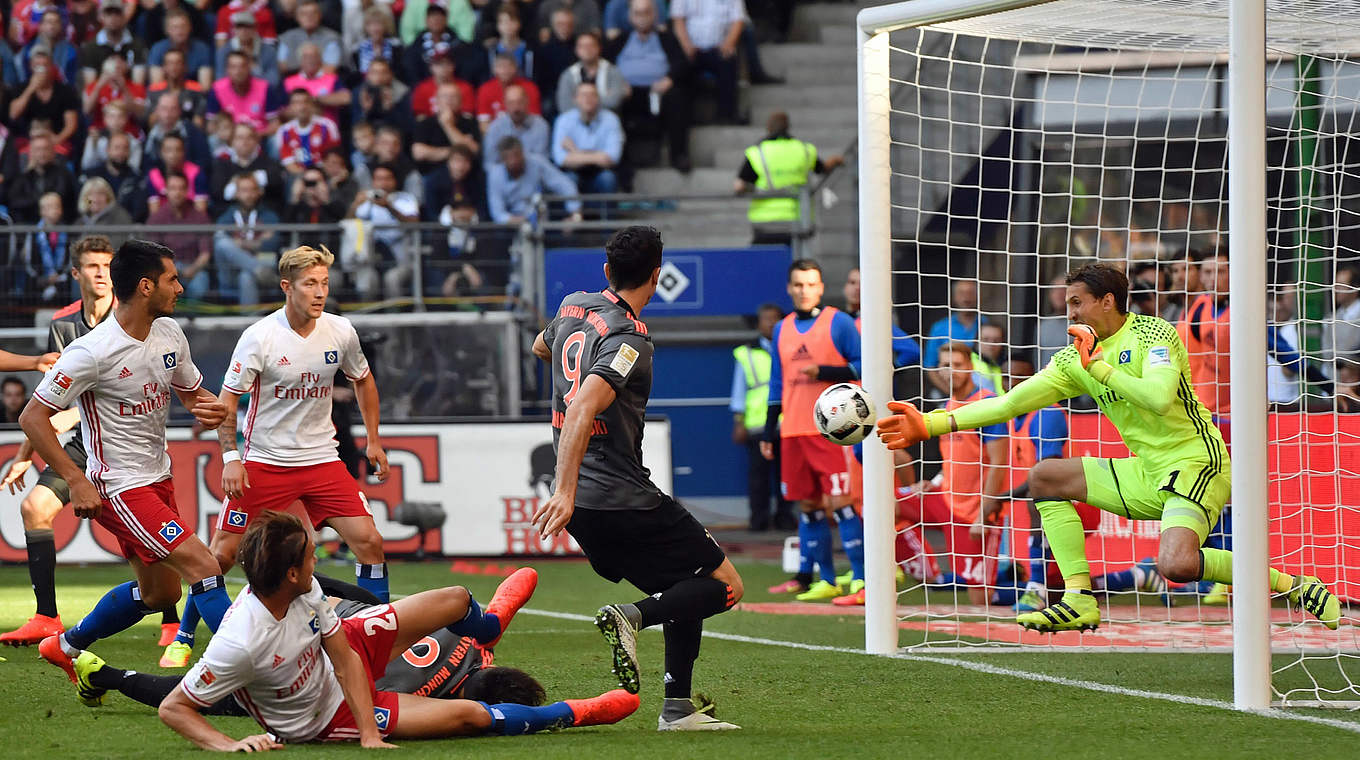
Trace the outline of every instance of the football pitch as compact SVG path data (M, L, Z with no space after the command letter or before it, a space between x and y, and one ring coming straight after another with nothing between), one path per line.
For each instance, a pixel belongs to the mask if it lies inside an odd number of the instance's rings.
M1026 756L1064 757L1353 757L1360 753L1360 715L1341 711L1292 710L1252 716L1231 711L1231 660L1228 654L988 653L914 654L891 659L853 651L863 646L863 619L856 615L770 614L737 609L708 622L694 687L716 700L718 717L743 725L742 731L706 734L659 734L655 729L661 698L662 638L658 630L642 632L638 648L643 667L642 709L620 724L527 736L401 742L400 757L667 758L868 758ZM160 723L153 710L112 692L97 710L80 705L68 680L29 649L0 649L0 727L4 758L162 758L203 755ZM602 603L636 599L637 591L598 579L581 561L542 561L538 591L496 649L496 663L526 669L543 683L551 700L595 695L612 687L605 645L588 618ZM451 573L449 560L424 563L393 563L392 593L405 594L460 583L487 600L510 563L458 563L455 567L489 572ZM111 586L129 577L124 566L59 567L58 599L66 624L71 625ZM157 673L159 616L153 616L132 629L93 648L114 667ZM33 614L25 567L0 567L0 626L15 627ZM747 586L746 602L781 601L763 590L784 577L775 564L738 562ZM356 744L288 746L288 756L347 757L364 753ZM236 738L260 731L249 719L214 717L216 726ZM352 566L321 563L317 569L344 579ZM233 595L243 581L237 570L229 578ZM208 633L200 627L198 653Z

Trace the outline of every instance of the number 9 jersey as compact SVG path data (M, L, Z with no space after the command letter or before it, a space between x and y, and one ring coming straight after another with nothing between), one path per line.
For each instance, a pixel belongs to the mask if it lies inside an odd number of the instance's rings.
M651 481L649 471L641 464L644 417L651 390L653 345L646 328L626 302L610 289L597 293L576 292L565 298L557 315L544 331L544 339L550 347L553 377L552 420L556 448L568 408L589 376L596 375L611 385L617 397L592 423L591 437L581 465L576 501L577 508L601 510L650 509L662 503L663 495Z

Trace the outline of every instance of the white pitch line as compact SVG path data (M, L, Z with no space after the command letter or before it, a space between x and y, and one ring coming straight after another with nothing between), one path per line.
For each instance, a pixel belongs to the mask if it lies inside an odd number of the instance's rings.
M1281 720L1296 721L1326 726L1360 734L1360 723L1290 712L1273 708L1261 710L1240 711L1230 702L1184 695L1129 688L1105 683L1069 678L947 657L938 657L898 653L885 655L879 655L852 648L813 644L707 631L702 634L707 638L809 651L868 656L950 666L990 675L997 675L1109 694L1205 707ZM524 608L519 613L559 619L586 622L593 621L593 617L579 614Z

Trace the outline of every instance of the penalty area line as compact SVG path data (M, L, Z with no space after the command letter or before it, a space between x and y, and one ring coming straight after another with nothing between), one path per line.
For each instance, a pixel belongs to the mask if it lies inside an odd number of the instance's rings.
M716 632L705 630L702 635L706 638L808 651L866 656L956 667L988 675L996 675L1114 695L1204 707L1279 720L1304 722L1338 729L1360 734L1360 723L1297 713L1275 708L1241 711L1228 701L1124 687L1100 682L1076 679L954 658L899 653L880 655L853 648L814 644ZM519 613L565 620L592 622L594 617L580 614L524 608Z

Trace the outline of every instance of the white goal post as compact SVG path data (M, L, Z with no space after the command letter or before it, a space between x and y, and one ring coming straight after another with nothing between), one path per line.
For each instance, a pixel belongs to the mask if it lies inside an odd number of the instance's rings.
M893 159L927 162L926 149L910 152L912 137L927 129L953 130L953 109L949 119L902 128L894 98L905 87L915 87L917 69L896 75L893 60L923 53L895 48L896 35L910 35L909 47L928 33L1006 41L1013 59L1043 47L1033 58L1080 45L1089 63L1103 54L1168 55L1177 74L1193 65L1226 70L1226 156L1225 192L1231 299L1232 511L1233 587L1231 619L1235 706L1250 710L1269 708L1274 697L1295 705L1307 697L1323 702L1336 694L1309 677L1316 689L1301 695L1272 688L1272 620L1267 568L1271 558L1267 394L1268 249L1282 245L1269 236L1268 219L1281 218L1267 187L1267 96L1277 72L1267 70L1268 61L1311 55L1335 55L1330 70L1338 81L1351 52L1360 52L1360 31L1349 26L1339 32L1334 17L1344 7L1344 26L1360 22L1360 2L1326 0L911 0L863 9L857 16L860 253L864 387L880 406L894 395L892 332L899 311L912 296L895 293L894 279L908 272L894 246L915 245L926 224L928 193L944 193L944 205L953 201L938 176L925 179L922 167L897 168ZM866 651L896 653L903 619L896 583L894 464L889 452L873 438L863 451L866 570ZM1038 263L1027 279L1003 275L990 284L1009 288L1026 315L1038 313L1042 289ZM1017 88L1012 97L1031 108L1085 108L1079 93L1073 102L1033 102ZM985 160L981 147L972 154L950 142L946 161ZM912 196L899 200L893 191L909 180L915 184ZM1327 93L1354 106L1360 92ZM980 210L966 220L980 227L990 223ZM1310 254L1302 249L1292 267L1307 268ZM952 104L961 111L981 108L973 99ZM926 608L926 619L962 616ZM973 112L962 116L976 128L987 120ZM1015 160L1008 169L1023 179L1028 168ZM1065 264L1078 254L1066 252L1046 263ZM1089 193L1093 204L1105 203L1104 188ZM933 62L950 67L952 48ZM1300 661L1307 667L1308 645L1299 644ZM1022 255L1042 259L1041 251L1022 247ZM980 89L968 95L980 102L990 97ZM1128 206L1140 202L1136 192L1126 191ZM1048 196L1036 189L1035 212ZM1002 259L1013 240L1003 232ZM1348 676L1344 695L1358 698ZM1010 65L987 60L978 67ZM979 179L979 196L989 191Z

